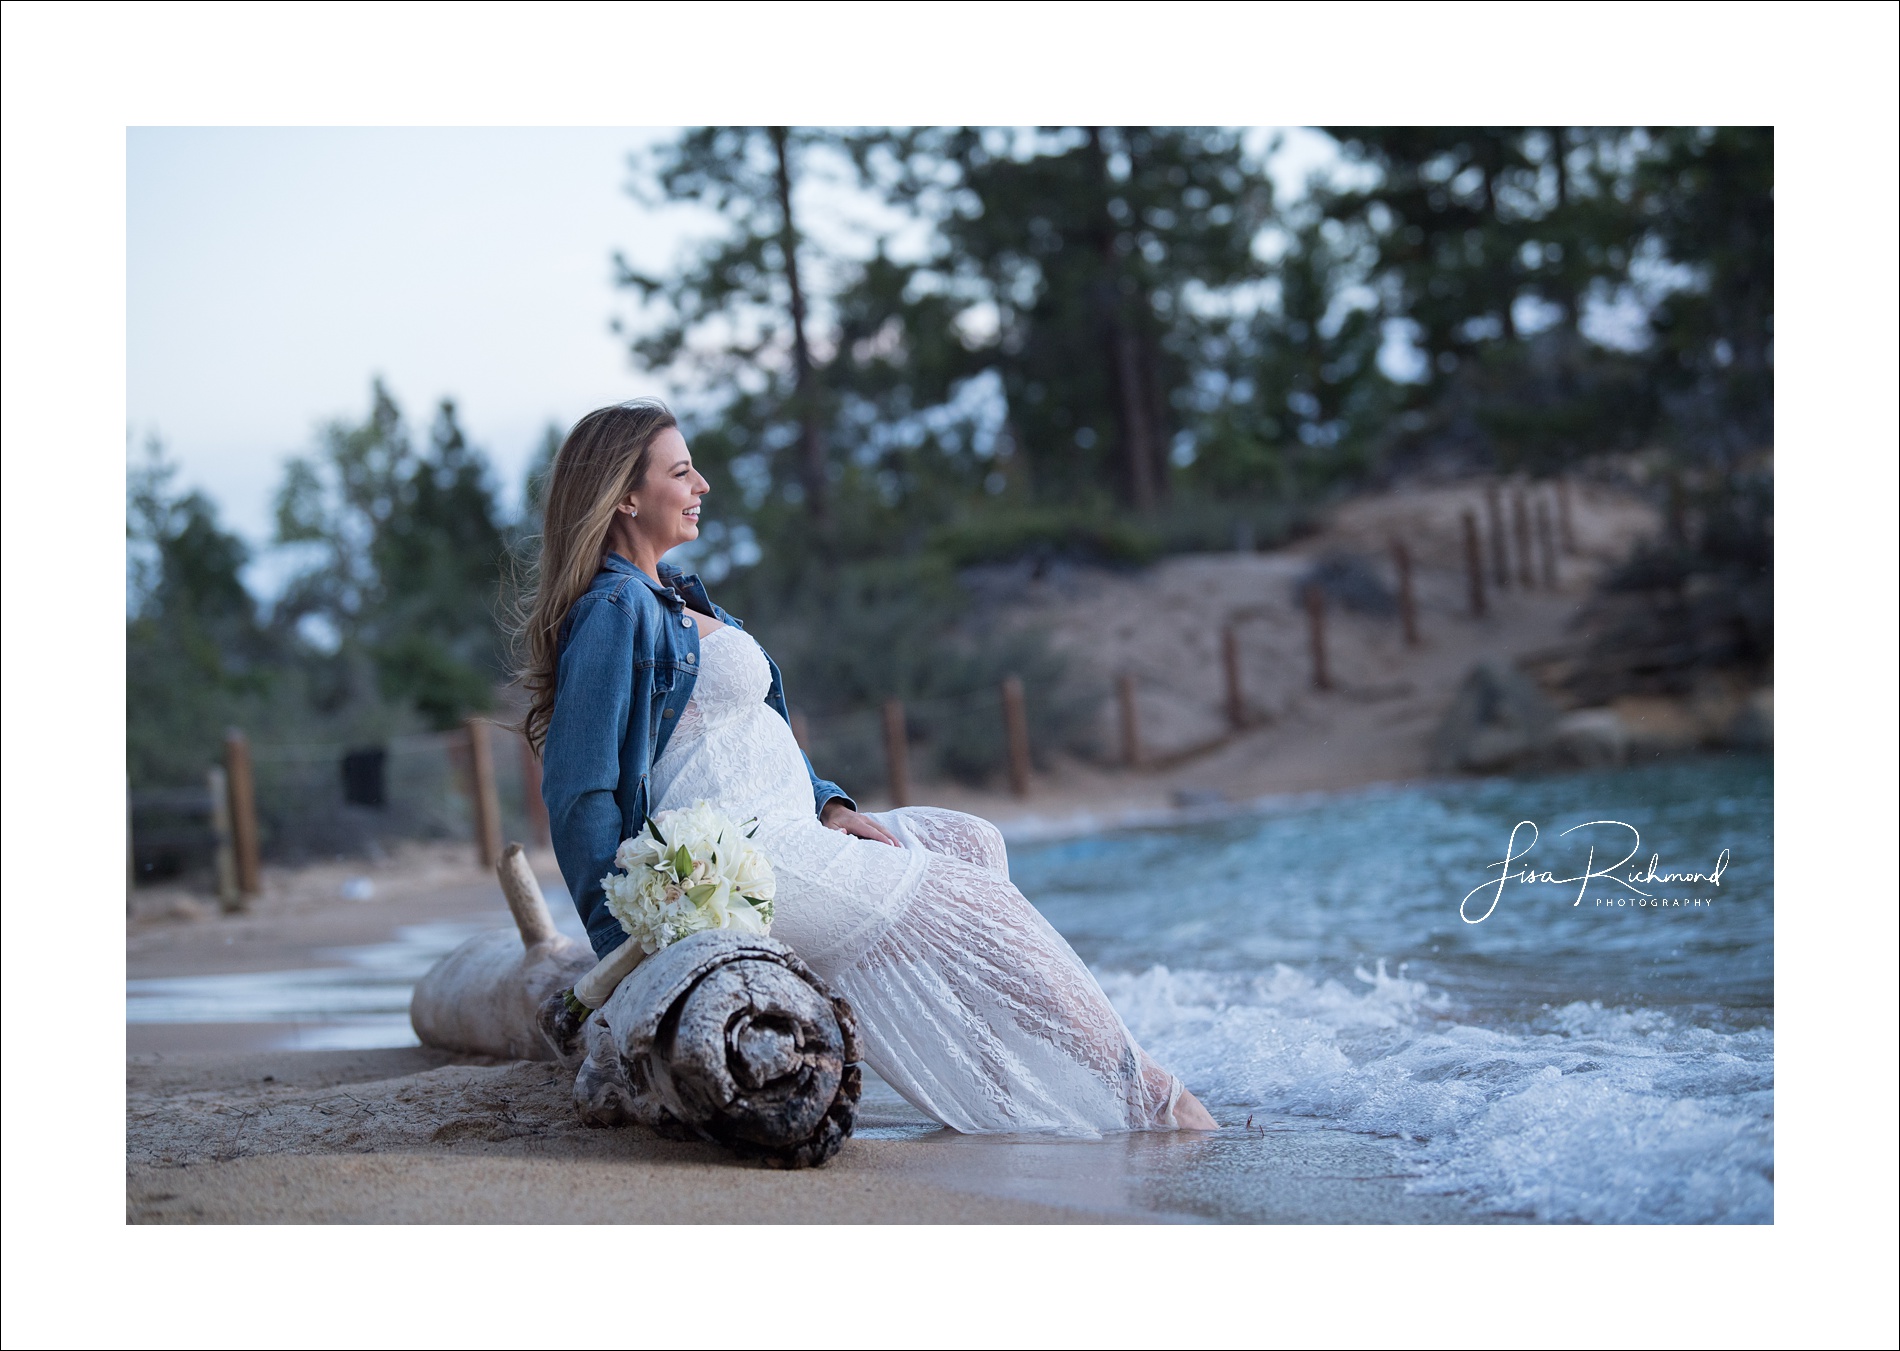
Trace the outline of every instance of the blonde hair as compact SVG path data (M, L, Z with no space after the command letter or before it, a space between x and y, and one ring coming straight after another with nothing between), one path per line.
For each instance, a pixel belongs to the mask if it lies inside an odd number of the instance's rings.
M555 458L545 495L541 546L531 574L532 595L518 618L516 635L517 677L530 697L521 729L538 755L542 751L553 709L562 628L573 605L585 593L601 565L605 543L617 505L639 486L648 467L653 443L660 433L678 426L675 416L659 400L641 399L599 409L584 416L570 430Z

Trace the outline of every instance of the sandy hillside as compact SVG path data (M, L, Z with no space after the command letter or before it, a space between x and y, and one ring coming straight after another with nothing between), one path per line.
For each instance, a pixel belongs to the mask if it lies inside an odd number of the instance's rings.
M1559 552L1557 587L1522 585L1513 541L1509 589L1498 589L1487 566L1488 615L1478 620L1469 615L1461 517L1468 510L1486 522L1484 491L1475 484L1360 497L1337 509L1320 530L1289 548L1268 553L1192 555L1172 558L1137 574L1073 568L1027 584L1002 622L1046 630L1074 664L1107 688L1124 672L1134 677L1140 741L1150 766L1136 771L1066 759L1036 777L1028 800L941 783L921 787L916 795L1028 828L1082 813L1109 813L1420 778L1427 774L1428 740L1463 677L1478 660L1529 656L1560 641L1601 574L1660 524L1652 508L1628 494L1599 484L1571 487L1574 553ZM1313 688L1307 613L1297 600L1297 585L1319 559L1344 553L1362 557L1390 589L1397 586L1389 543L1403 539L1412 557L1421 646L1406 647L1399 620L1329 606L1325 637L1333 690ZM1235 732L1227 714L1221 629L1236 626L1247 728ZM1123 743L1113 699L1103 702L1098 739L1114 755Z

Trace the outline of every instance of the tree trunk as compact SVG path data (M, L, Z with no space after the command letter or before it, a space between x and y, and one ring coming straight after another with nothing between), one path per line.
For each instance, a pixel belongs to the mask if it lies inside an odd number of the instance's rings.
M1107 208L1112 191L1100 127L1089 127L1089 143L1101 193L1101 217L1097 235L1102 267L1099 301L1109 384L1112 391L1128 503L1143 512L1154 506L1158 495L1158 440L1148 392L1154 382L1145 377L1141 334L1131 320L1129 300L1123 294L1123 274L1117 249L1118 228Z
M1501 307L1502 334L1505 341L1515 344L1519 338L1513 312L1516 289L1513 274L1516 259L1509 254L1498 263L1504 284ZM1491 231L1500 229L1494 189L1494 167L1488 160L1483 167L1483 195L1487 226Z
M1573 269L1575 265L1574 244L1564 246L1564 256L1560 259L1554 286L1554 299L1562 312L1564 328L1573 335L1577 334L1580 317L1577 291L1572 281ZM1557 201L1555 215L1561 230L1568 227L1569 190L1567 160L1569 141L1567 128L1558 126L1547 129L1551 139Z
M806 310L797 257L797 236L793 213L786 127L769 127L769 133L775 153L777 190L781 216L780 244L790 296L795 368L795 401L800 430L800 474L808 511L815 520L822 521L826 518L827 477L824 447L819 420L811 358L805 330Z

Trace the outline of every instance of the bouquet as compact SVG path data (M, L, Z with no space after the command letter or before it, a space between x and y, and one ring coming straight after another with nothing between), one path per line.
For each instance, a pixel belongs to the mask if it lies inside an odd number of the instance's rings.
M749 842L758 829L756 819L738 824L702 800L693 806L661 812L637 835L622 842L614 858L618 871L601 880L610 910L643 954L651 954L689 934L708 929L730 929L744 933L766 935L772 919L775 877L762 851Z

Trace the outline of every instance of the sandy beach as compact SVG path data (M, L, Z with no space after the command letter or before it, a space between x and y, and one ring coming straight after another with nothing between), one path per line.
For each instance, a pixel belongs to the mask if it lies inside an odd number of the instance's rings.
M1390 1149L1369 1138L1290 1121L1227 1123L1216 1136L1152 1135L1093 1141L961 1137L933 1128L880 1083L870 1085L858 1134L826 1169L785 1174L733 1162L712 1147L579 1126L563 1075L552 1063L484 1063L422 1048L306 1049L309 1029L292 1023L140 1022L128 1024L127 1219L142 1223L417 1222L584 1222L1095 1223L1124 1221L1453 1222L1485 1219L1454 1198L1413 1194ZM1577 494L1579 551L1558 588L1500 592L1482 621L1464 615L1456 523L1475 493L1450 488L1348 503L1325 530L1285 552L1172 558L1140 574L1090 573L1036 584L1001 622L1048 625L1058 644L1095 665L1178 676L1179 697L1143 700L1144 736L1156 763L1139 771L1059 760L1037 776L1028 799L951 785L923 785L930 800L989 817L1016 840L1174 818L1259 798L1424 778L1429 731L1474 660L1531 654L1560 639L1599 570L1654 520L1634 501L1597 488ZM462 844L414 844L378 861L346 860L266 873L265 895L235 916L184 886L140 888L128 916L128 977L135 980L318 970L421 924L506 925L499 889ZM1329 636L1338 689L1310 690L1294 579L1329 549L1375 554L1395 532L1413 541L1424 646L1406 649L1392 620L1341 613ZM1238 622L1252 726L1234 733L1223 720L1217 619ZM543 885L558 897L559 873L549 852L531 855Z
M666 1141L641 1130L587 1130L575 1116L570 1079L552 1062L498 1062L419 1047L342 1050L295 1050L304 1028L284 1023L138 1023L127 1025L127 1221L139 1223L708 1223L1076 1223L1220 1221L1244 1214L1284 1222L1450 1222L1477 1218L1448 1198L1412 1196L1377 1143L1292 1122L1236 1124L1214 1136L1148 1135L1086 1141L961 1136L936 1128L872 1078L855 1137L827 1168L790 1174L736 1162L711 1145ZM419 846L378 865L335 864L272 875L269 893L246 915L188 918L167 910L132 923L127 966L131 978L296 971L334 964L337 952L386 942L408 926L450 920L507 925L498 887L471 864L465 847ZM1198 1181L1211 1149L1250 1178L1246 1198L1211 1192ZM377 882L373 901L338 901L341 881L367 875ZM534 859L545 884L559 878L549 854Z
M878 1139L881 1130L916 1130L915 1119L874 1103L842 1155L824 1169L786 1173L733 1162L714 1146L666 1141L637 1130L595 1131L579 1126L559 1067L540 1063L473 1063L421 1048L349 1052L134 1054L128 1066L127 1219L136 1223L1088 1223L1227 1219L1222 1196L1200 1194L1192 1183L1199 1158L1207 1149L1247 1150L1271 1182L1270 1219L1282 1222L1418 1222L1467 1218L1453 1201L1408 1196L1378 1151L1306 1131L1234 1131L1211 1137L1150 1136L1092 1141L960 1137L941 1131Z

